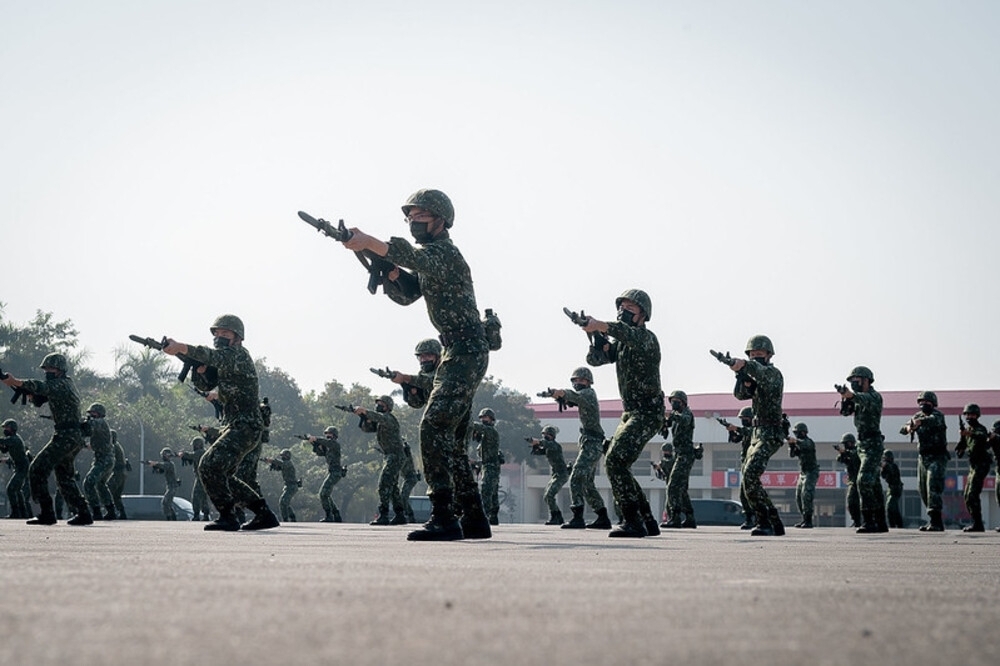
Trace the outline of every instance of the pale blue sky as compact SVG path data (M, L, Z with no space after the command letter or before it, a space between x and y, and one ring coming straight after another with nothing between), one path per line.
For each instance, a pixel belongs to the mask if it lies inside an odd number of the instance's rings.
M729 391L732 376L706 353L709 347L737 351L757 331L772 336L788 390L827 390L859 362L872 366L881 389L996 388L998 314L992 253L1000 247L997 40L1000 6L991 2L262 2L5 2L0 3L0 212L4 269L0 297L9 318L24 322L39 308L75 321L98 369L113 371L113 351L131 332L203 343L216 314L233 311L246 321L248 348L314 390L331 378L387 389L368 366L413 367L413 345L432 333L422 303L404 309L364 291L365 275L351 255L298 220L299 208L382 237L407 234L398 205L415 189L435 186L451 195L457 211L453 237L472 265L480 307L493 307L504 321L504 349L492 357L490 373L525 393L564 383L585 354L585 338L561 314L562 305L612 319L614 297L629 287L646 288L653 300L652 327L664 347L663 388L698 392ZM614 370L595 371L599 395L614 397Z

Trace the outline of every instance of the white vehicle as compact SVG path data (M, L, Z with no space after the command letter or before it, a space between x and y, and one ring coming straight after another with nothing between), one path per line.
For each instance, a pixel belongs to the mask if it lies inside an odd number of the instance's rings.
M162 508L162 495L123 495L122 499L128 520L165 520ZM193 508L189 500L179 497L174 497L173 504L178 521L190 521L193 517Z

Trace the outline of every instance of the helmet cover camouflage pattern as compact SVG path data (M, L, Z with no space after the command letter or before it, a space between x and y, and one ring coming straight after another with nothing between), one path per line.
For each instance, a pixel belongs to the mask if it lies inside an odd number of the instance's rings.
M439 190L431 189L421 189L411 195L401 208L405 215L408 215L411 208L418 207L427 211L444 222L446 228L452 228L454 220L454 207L448 196Z
M245 340L245 331L243 321L238 317L231 314L224 314L217 317L210 328L210 332L214 335L217 329L224 329L229 330L236 334L241 340Z
M615 302L616 308L620 308L622 301L627 299L632 301L638 305L645 316L646 321L651 321L651 299L645 291L638 289L628 289L619 296Z

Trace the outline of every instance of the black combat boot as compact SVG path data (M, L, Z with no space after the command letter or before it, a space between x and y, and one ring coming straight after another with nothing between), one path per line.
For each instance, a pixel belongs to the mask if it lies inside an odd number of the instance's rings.
M401 506L397 506L393 508L394 512L394 516L389 525L403 525L408 523L406 516L404 508Z
M27 521L27 525L51 525L56 524L57 520L53 507L51 497L47 502L43 500L40 503L40 512L38 516Z
M754 529L756 522L754 513L751 511L747 512L744 512L744 522L740 526L740 530L750 530Z
M641 516L642 522L648 536L658 536L661 534L656 518L650 513L642 513Z
M944 528L940 510L930 510L928 512L929 522L919 527L920 531L944 531Z
M659 524L659 527L670 529L678 529L682 527L683 521L681 520L679 512L671 512L669 519Z
M885 533L889 532L889 527L887 523L885 508L883 507L875 511L874 516L876 526L878 533Z
M447 541L460 540L464 538L462 527L451 508L453 493L449 488L431 493L432 511L429 521L423 525L421 529L410 532L407 536L408 541Z
M89 507L84 502L81 506L76 515L67 521L67 525L80 526L84 526L93 524L94 518L90 511Z
M862 526L856 529L856 533L863 534L878 533L879 531L875 521L875 512L868 509L862 509Z
M499 525L498 511L494 510L489 513L488 519L491 526Z
M982 520L982 514L981 509L970 511L973 519L973 524L963 528L963 532L985 532L985 526Z
M601 508L596 510L597 517L590 523L586 525L587 528L594 529L603 529L610 530L612 526L608 514L607 508Z
M368 524L374 526L386 526L390 524L390 520L388 516L388 505L380 505L378 508L378 515Z
M550 511L550 517L548 521L543 524L553 526L561 526L563 523L563 517L560 510L558 509L554 511Z
M570 507L574 517L568 522L561 525L561 529L583 529L587 526L583 518L584 506L580 506L578 507Z
M681 528L693 529L697 528L696 520L692 512L691 514L685 514L685 520L681 524Z
M338 509L334 509L333 514L334 522L338 523L342 523L342 518L340 513Z
M116 519L121 520L127 520L127 516L124 507L124 503L116 503Z
M326 509L325 513L325 517L318 522L330 523L335 522L332 511Z
M777 509L772 507L770 510L769 520L774 536L785 536L785 528Z
M803 515L803 519L801 523L795 525L796 528L801 528L810 529L814 527L812 520L813 516L813 512L805 512Z
M253 531L273 528L280 525L279 520L269 508L262 497L246 507L255 513L254 518L242 525L241 529L247 531Z
M769 520L762 515L759 515L757 522L754 528L751 532L751 536L775 536L775 532Z
M646 530L637 505L626 506L622 505L622 524L609 532L609 537L616 538L642 538L646 536Z
M297 522L297 520L296 516L293 511L289 510L288 515L289 517L288 522Z
M233 508L221 508L219 518L205 525L203 529L206 531L226 531L235 532L240 530L240 523L235 514Z
M484 511L480 493L476 490L459 496L462 513L460 520L463 535L465 539L486 539L491 538L492 534L489 521Z
M103 520L116 520L117 516L116 510L114 504L112 503L106 505L105 508L106 512L103 516Z

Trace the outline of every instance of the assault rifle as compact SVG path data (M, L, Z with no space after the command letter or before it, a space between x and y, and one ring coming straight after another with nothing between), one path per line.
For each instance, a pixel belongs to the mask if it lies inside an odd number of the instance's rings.
M538 397L549 398L553 398L554 389L548 387L547 389L536 394ZM555 398L558 405L558 410L561 414L567 407L567 405L565 397Z
M962 433L967 427L961 414L958 415L959 425L959 440L956 446L956 454L958 458L963 458L966 452L967 448L964 437Z
M596 331L587 333L591 346L604 354L604 346L610 344L608 337L604 334ZM586 326L589 318L582 309L579 313L572 311L563 306L563 313L575 324L581 327Z
M733 359L728 351L724 354L710 349L710 354L718 360L719 362L731 367L735 364L735 359Z
M29 398L30 398L35 407L40 407L45 404L49 399L45 396L40 396L32 393L23 386L19 387L12 387L13 396L10 400L11 404L16 404L19 399L22 405L26 405ZM10 375L0 368L0 380L7 379Z
M214 408L216 419L222 421L224 407L219 399L214 399L210 401ZM191 390L198 394L200 396L207 399L209 394L209 392L201 390L193 386L190 386Z
M850 416L854 414L856 408L854 398L843 398L844 394L848 391L848 386L834 383L834 388L841 396L840 406L839 408L841 416Z
M370 367L370 372L379 376L383 378L387 378L391 380L396 378L399 373L396 371L392 370L387 366L384 370L379 368Z
M182 369L178 375L178 381L182 383L185 382L191 369L196 369L204 364L184 354L176 354L177 358L182 361L183 365ZM165 335L159 343L154 339L150 337L142 337L134 335L129 335L129 339L150 348L160 351L167 345L167 339Z

